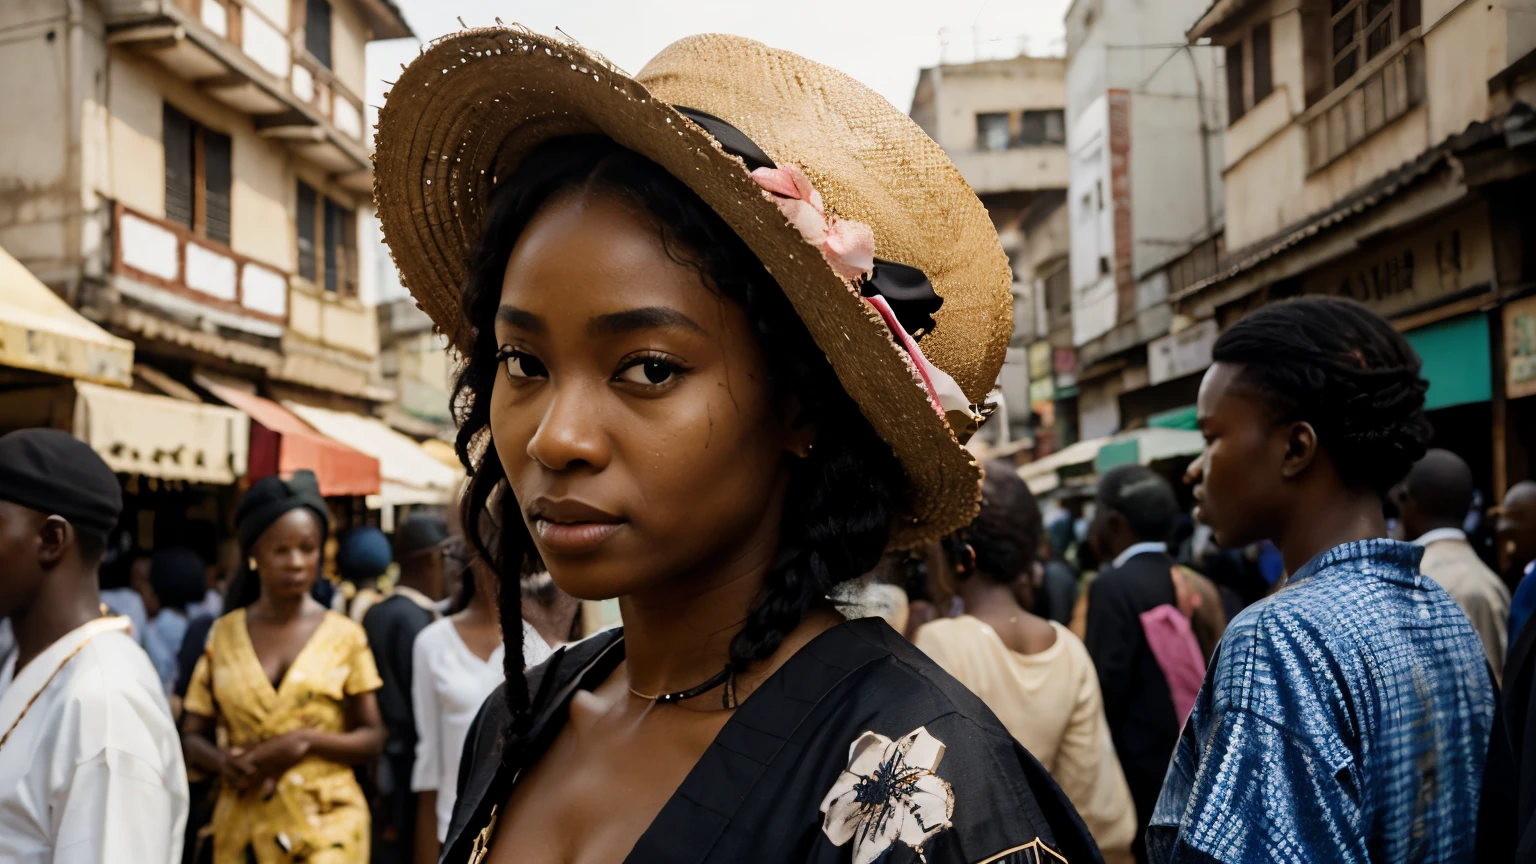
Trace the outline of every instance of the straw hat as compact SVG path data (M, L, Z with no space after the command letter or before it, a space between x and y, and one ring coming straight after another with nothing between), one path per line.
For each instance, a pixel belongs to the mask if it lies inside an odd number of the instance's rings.
M988 410L982 406L999 373L1012 328L1011 274L997 235L982 204L938 145L885 99L838 71L742 37L704 34L673 42L632 78L589 49L514 27L469 29L434 41L399 77L379 114L374 194L387 241L405 284L437 325L466 349L471 332L461 324L461 295L491 189L532 148L551 137L598 132L647 157L680 179L741 236L776 279L853 399L902 464L910 481L907 509L893 526L893 542L903 547L924 543L969 523L979 507L980 468L961 445ZM872 231L877 276L881 266L915 268L942 301L930 327L909 338L884 302L860 298L873 280L838 276L848 268L786 217L788 202L750 172L743 145L770 160L813 186L829 226ZM944 380L953 392L941 399Z

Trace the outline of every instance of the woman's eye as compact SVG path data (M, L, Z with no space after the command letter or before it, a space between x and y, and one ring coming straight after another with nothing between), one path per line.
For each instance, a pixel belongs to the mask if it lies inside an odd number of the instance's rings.
M539 360L531 355L515 350L504 350L498 358L505 365L508 378L515 379L542 378L548 375L547 370Z
M678 365L665 359L654 357L637 359L619 372L618 379L632 383L653 386L665 384L682 370Z

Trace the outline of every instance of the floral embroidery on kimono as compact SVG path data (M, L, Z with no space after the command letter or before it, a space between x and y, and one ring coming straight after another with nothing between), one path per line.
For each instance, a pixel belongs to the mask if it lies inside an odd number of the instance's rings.
M931 838L951 826L955 798L950 784L935 773L945 751L945 744L921 727L896 740L866 730L850 747L849 763L820 805L824 816L823 833L837 847L853 842L853 864L872 864L898 841L912 848L922 858L922 846Z

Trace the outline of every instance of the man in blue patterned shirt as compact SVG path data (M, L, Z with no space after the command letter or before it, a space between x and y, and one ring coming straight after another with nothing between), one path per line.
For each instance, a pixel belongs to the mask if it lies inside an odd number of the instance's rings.
M1423 549L1387 540L1380 498L1424 452L1431 432L1422 410L1425 387L1416 353L1388 323L1357 303L1331 298L1305 298L1262 307L1221 335L1199 394L1198 419L1208 445L1199 467L1198 514L1225 547L1271 538L1281 551L1291 580L1278 594L1245 610L1229 625L1180 740L1147 833L1152 862L1468 862L1473 857L1476 807L1493 712L1493 691L1480 641L1454 600L1417 569Z

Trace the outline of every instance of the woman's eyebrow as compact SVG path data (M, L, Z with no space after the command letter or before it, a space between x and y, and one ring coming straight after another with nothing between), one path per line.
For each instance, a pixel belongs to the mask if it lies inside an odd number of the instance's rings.
M541 335L546 329L543 319L531 312L511 305L500 305L496 313L496 322L506 324L522 330Z
M587 330L593 335L611 335L645 329L686 329L707 335L705 329L681 312L668 307L652 306L599 315L590 320Z

